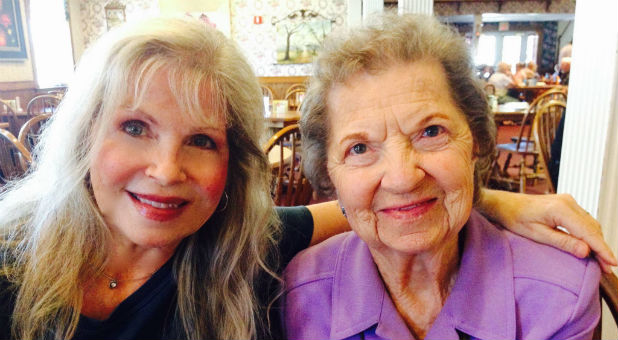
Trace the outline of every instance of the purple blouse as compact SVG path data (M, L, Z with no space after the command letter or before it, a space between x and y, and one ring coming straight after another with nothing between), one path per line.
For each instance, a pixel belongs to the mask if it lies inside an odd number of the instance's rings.
M450 294L425 339L590 339L600 316L599 289L600 268L594 260L576 258L552 247L541 245L495 226L474 210L470 218L460 234L464 239L463 253L457 278ZM414 339L397 311L383 283L367 246L355 233L349 232L331 238L298 254L288 266L284 274L286 285L283 317L288 339Z

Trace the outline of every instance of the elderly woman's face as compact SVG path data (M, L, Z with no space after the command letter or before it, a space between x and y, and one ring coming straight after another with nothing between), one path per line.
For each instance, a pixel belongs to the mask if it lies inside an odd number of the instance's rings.
M385 71L373 76L363 72L352 76L347 83L335 86L328 95L328 105L330 133L327 154L329 175L337 191L340 203L345 209L351 226L371 248L387 248L397 251L413 254L439 248L445 241L454 238L467 220L472 207L474 171L473 139L463 113L454 105L442 65L434 61L419 61L390 67Z
M189 118L185 108L179 106L169 87L166 72L159 72L151 81L142 104L135 110L124 107L119 108L115 113L90 167L91 182L97 204L116 242L146 248L175 248L182 239L198 230L216 209L225 187L228 162L228 147L226 135L226 125L222 115L212 115L207 122L198 123Z

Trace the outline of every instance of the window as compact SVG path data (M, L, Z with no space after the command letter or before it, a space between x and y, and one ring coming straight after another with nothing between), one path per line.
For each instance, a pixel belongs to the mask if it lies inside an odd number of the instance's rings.
M496 38L494 35L490 35L483 34L479 38L477 50L476 61L475 61L477 65L494 65L496 58L495 59L496 49Z
M48 88L66 85L73 72L73 62L71 37L67 12L65 8L65 0L31 0L30 9L30 27L31 31L34 60L34 65L36 72L37 83L39 88Z
M520 62L521 49L521 42L522 40L520 35L503 35L503 41L501 54L502 56L501 60L511 65L514 65Z
M532 35L528 35L527 39L526 48L526 55L525 62L527 63L531 61L532 61L536 62L537 58L538 40L538 35L534 34L530 34Z
M524 63L530 61L537 61L538 34L535 32L525 32L505 31L503 32L490 32L482 33L479 37L477 48L475 61L476 65L496 65L502 61L506 62L512 65L514 71L515 63Z

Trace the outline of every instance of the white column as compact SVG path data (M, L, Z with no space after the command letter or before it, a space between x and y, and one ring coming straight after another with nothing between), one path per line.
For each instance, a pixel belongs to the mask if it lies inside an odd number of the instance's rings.
M433 4L434 6L433 0L398 0L398 14L409 13L413 13L422 14L433 15Z
M383 0L362 0L362 14L363 20L364 20L372 15L372 14L377 13L381 13L383 12L384 4Z
M617 119L612 119L618 112L616 101L616 92L618 88L618 22L614 19L618 9L618 2L612 1L585 2L581 1L576 4L574 35L574 43L565 129L563 141L558 191L571 193L582 206L595 216L599 216L599 201L601 189L609 185L616 186L616 174L606 173L612 168L609 163L618 161L611 158L609 143L616 143ZM598 29L598 22L603 22L603 29ZM617 241L613 239L614 247Z
M346 5L347 3L347 18L346 25L347 27L358 26L362 23L362 0L347 0Z

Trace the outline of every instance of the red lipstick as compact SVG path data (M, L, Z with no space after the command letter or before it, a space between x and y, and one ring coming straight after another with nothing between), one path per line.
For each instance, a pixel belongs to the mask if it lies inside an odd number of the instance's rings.
M141 215L149 219L161 222L169 221L179 216L183 212L184 208L188 203L188 201L182 198L169 196L145 195L127 192L132 201Z

